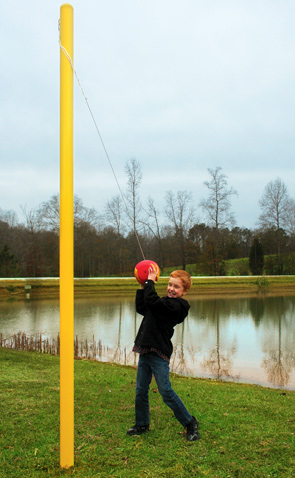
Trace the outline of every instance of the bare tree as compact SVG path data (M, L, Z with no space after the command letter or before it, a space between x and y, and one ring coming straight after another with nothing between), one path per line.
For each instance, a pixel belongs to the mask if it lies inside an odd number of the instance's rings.
M228 187L227 178L228 177L221 172L222 167L217 167L213 170L209 168L208 169L210 180L203 183L209 190L209 195L207 199L203 199L200 204L201 207L207 216L209 223L209 225L213 227L213 232L207 242L209 254L209 262L213 263L214 274L219 275L222 271L222 263L223 257L221 231L222 230L229 226L234 226L235 222L235 217L231 210L231 197L237 194L236 190L231 187Z
M281 236L282 228L287 225L292 209L292 201L290 200L287 188L280 178L276 178L274 181L270 181L265 187L262 197L259 202L262 212L259 218L259 225L264 229L269 229L274 228L276 232L277 252L277 272L281 274L283 267L281 257Z
M60 209L59 200L59 195L54 195L47 201L42 202L38 210L38 214L41 222L44 229L54 231L52 232L59 233L59 213Z
M106 217L108 221L112 226L116 232L116 245L113 254L118 256L118 260L121 276L123 272L123 264L122 245L123 235L122 237L123 228L122 223L122 219L124 212L124 206L121 197L118 195L112 198L112 200L107 202L106 209Z
M26 249L25 255L26 273L28 276L37 277L43 275L44 267L44 254L43 254L40 242L41 239L40 234L41 229L42 231L42 226L38 212L38 209L32 208L28 210L26 206L20 208L24 215L26 223L26 229L28 234L24 236Z
M156 207L153 199L149 196L146 213L146 218L143 219L142 222L148 229L149 231L155 239L157 243L159 248L160 264L160 268L163 268L163 261L162 244L161 229L159 221L159 212Z
M76 195L74 197L74 223L75 227L79 225L81 223L86 223L91 227L92 227L97 230L99 230L100 229L101 217L93 207L92 208L88 208L83 205L83 201Z
M2 210L0 207L0 220L8 224L10 228L11 227L15 227L17 224L17 217L16 213L12 210Z
M127 191L125 196L126 198L126 211L132 231L132 237L133 237L131 246L133 254L133 261L136 262L140 259L139 251L140 248L143 256L143 253L139 239L138 230L141 223L141 217L142 207L139 194L139 188L142 181L142 173L140 163L134 158L133 158L126 162L125 170L127 177Z
M31 233L29 234L33 234L41 230L42 225L38 211L38 209L36 208L27 209L27 208L26 204L25 206L21 206L21 209L23 214L25 218L25 223L27 230Z
M236 221L234 215L231 211L231 204L230 199L232 195L237 195L237 191L233 187L227 188L227 176L221 173L221 167L217 167L213 170L208 167L208 171L211 179L209 181L205 181L204 184L209 190L209 196L207 199L203 199L200 203L201 207L206 214L208 218L210 225L216 228L217 232L221 228L235 225Z
M171 190L166 193L166 203L165 214L172 224L175 232L175 236L180 249L183 271L186 267L187 255L186 245L188 233L194 222L195 211L192 202L192 194L186 191L178 191L175 195Z
M142 181L142 176L141 165L135 158L131 158L126 164L125 168L125 172L127 176L127 191L125 196L127 201L128 215L131 225L133 231L137 231L138 226L140 222L140 214L142 208L139 193L139 188Z
M118 235L122 234L122 220L124 212L124 206L121 197L119 195L112 197L111 201L108 201L106 205L106 217L108 222L113 226L116 231Z
M278 178L273 181L271 181L265 186L264 191L262 197L259 201L259 204L262 210L262 212L259 218L259 224L262 228L266 229L270 228L274 226L277 231L286 224L287 220L287 216L290 210L290 200L287 188L280 178Z
M285 220L284 221L286 231L294 238L295 236L295 200L291 198L289 201L289 205Z
M57 233L59 232L60 218L60 202L59 195L53 195L48 201L44 201L36 211L36 215L38 218L40 224L44 230L49 230ZM83 201L76 195L74 197L74 223L76 227L80 222L88 223L92 227L99 229L99 225L101 220L97 212L94 208L88 208L83 205Z

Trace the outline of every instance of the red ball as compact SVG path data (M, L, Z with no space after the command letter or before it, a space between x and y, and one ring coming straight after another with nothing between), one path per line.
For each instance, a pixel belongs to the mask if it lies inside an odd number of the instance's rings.
M160 274L160 270L159 267L156 262L149 260L143 260L136 265L134 270L134 274L137 281L141 284L142 284L147 280L149 271L149 268L153 268L156 274L156 276L155 280L157 281Z

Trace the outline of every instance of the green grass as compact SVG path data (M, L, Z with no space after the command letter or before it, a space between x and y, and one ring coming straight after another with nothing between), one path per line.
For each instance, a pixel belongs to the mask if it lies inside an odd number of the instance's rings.
M270 389L254 386L175 376L171 377L172 384L191 412L197 416L200 422L201 441L190 443L186 442L182 428L162 401L153 381L151 385L150 399L152 420L150 433L139 437L128 437L125 430L134 423L134 399L136 372L135 368L89 361L75 361L75 464L73 468L61 470L59 466L59 358L33 353L0 349L1 371L1 393L0 474L2 478L19 477L32 478L73 476L82 478L95 477L133 478L140 477L163 478L202 477L218 478L235 477L283 477L290 478L295 476L294 438L295 428L295 392Z
M272 293L294 293L295 289L295 275L287 276L267 276L219 277L193 277L193 282L190 293L199 295L214 294L256 293L262 291ZM36 278L28 279L8 279L0 281L0 300L25 300L26 296L25 285L31 285L31 299L59 298L59 279L40 279ZM85 279L74 279L75 297L100 296L117 296L134 295L139 286L134 278L87 278ZM160 294L164 293L166 289L169 275L169 271L159 278L156 286L157 290Z
M226 273L226 275L231 276L239 276L250 275L249 264L249 258L241 258L237 259L230 259L225 261Z

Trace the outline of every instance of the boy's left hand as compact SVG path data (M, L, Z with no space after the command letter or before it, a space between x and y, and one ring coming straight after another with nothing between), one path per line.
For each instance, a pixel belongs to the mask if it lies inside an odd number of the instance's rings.
M156 280L157 273L156 272L153 267L150 267L148 271L148 280L151 280L155 282Z

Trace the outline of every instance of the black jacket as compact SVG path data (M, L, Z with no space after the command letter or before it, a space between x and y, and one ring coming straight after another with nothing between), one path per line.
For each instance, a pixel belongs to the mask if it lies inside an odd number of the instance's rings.
M166 297L160 298L155 290L153 281L150 280L145 283L144 289L137 290L136 299L136 311L140 314L144 316L135 340L135 345L145 348L154 347L170 359L173 349L171 339L174 333L174 329L175 325L182 323L187 316L190 306L188 302L182 298L172 298Z

